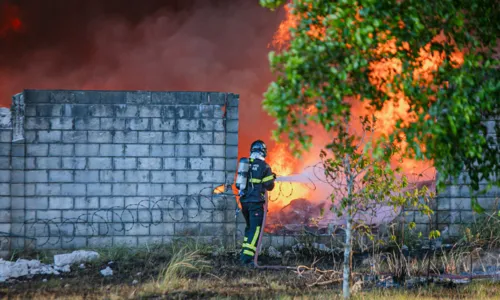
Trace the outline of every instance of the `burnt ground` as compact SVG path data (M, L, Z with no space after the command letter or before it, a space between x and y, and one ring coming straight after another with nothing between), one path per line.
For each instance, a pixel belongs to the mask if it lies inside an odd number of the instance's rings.
M216 299L292 299L296 298L317 299L340 299L340 285L336 283L310 287L311 283L317 280L318 276L299 275L293 270L261 270L246 268L239 266L235 253L226 253L222 255L205 254L196 257L194 261L180 262L187 270L189 265L204 262L204 267L197 270L173 273L165 277L162 273L176 251L151 250L140 252L131 252L124 249L120 249L101 254L101 260L85 264L85 269L80 269L78 265L72 266L72 272L59 275L38 275L31 278L21 278L0 284L0 299L205 299L209 298ZM440 286L424 286L411 289L377 289L366 284L356 297L360 299L385 299L391 297L406 299L418 297L422 299L446 299L451 298L472 299L496 299L500 293L500 283L485 282L478 285L458 286L454 285ZM315 258L296 256L290 265L301 263L310 265ZM331 267L332 257L322 257L317 266L323 269ZM278 259L271 259L265 256L261 258L261 264L279 265L282 261ZM98 272L110 265L114 275L105 278Z

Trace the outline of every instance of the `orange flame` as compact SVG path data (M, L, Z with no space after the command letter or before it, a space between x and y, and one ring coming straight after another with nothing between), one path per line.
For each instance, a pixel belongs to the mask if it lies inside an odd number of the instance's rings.
M270 212L276 211L287 205L293 200L300 198L307 198L310 193L310 188L301 183L277 182L276 183L274 190L269 193L269 202L268 207ZM269 152L269 163L273 172L277 174L277 176L286 176L291 175L295 172L300 171L295 169L299 164L298 160L291 155L287 148L287 144L278 144Z

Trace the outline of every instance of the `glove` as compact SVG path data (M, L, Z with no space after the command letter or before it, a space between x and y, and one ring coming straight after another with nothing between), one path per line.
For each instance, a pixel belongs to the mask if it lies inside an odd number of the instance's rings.
M274 173L272 173L273 179L276 179L277 177L278 176Z

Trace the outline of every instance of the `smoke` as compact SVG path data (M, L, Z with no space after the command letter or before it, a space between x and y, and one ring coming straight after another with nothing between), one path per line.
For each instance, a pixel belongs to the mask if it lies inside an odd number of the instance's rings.
M257 1L175 1L165 4L160 1L142 1L149 4L117 2L113 0L107 5L93 1L68 4L56 1L47 7L36 4L19 5L20 19L23 25L23 32L11 32L6 36L0 38L0 106L10 106L11 96L24 89L88 89L216 91L240 93L240 152L245 153L252 139L269 139L273 121L262 111L260 103L263 93L272 79L267 58L268 45L282 17L259 6Z

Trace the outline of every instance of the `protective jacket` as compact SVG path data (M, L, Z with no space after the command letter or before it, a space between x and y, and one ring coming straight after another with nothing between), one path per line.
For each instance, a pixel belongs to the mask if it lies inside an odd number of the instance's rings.
M265 202L265 192L270 191L274 188L275 184L275 180L276 176L272 172L270 166L263 160L256 158L250 158L250 165L248 183L246 188L243 192L243 194L240 199L240 203L256 203Z

